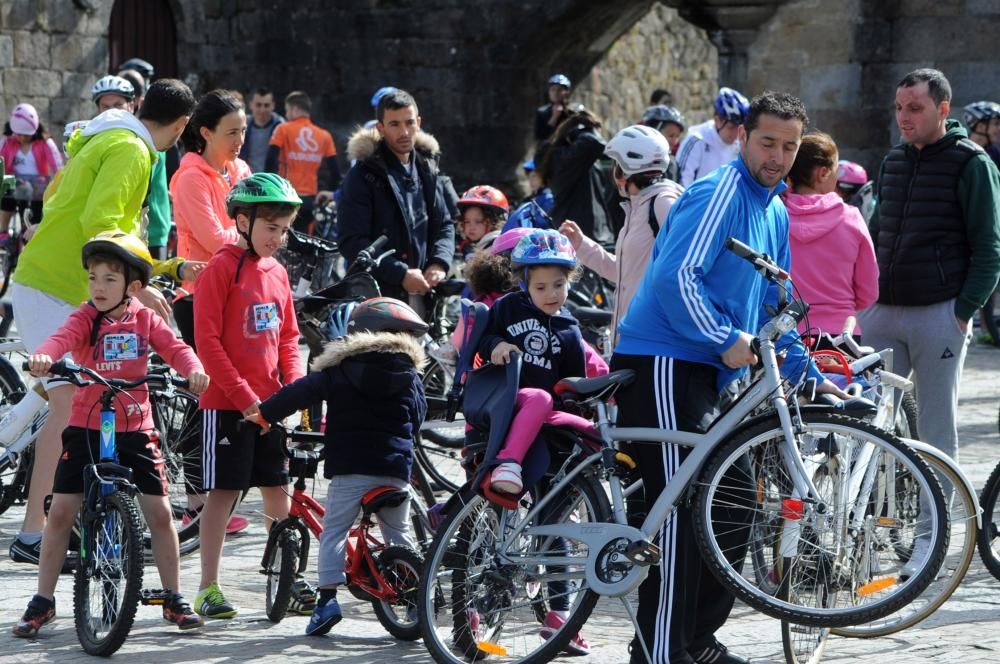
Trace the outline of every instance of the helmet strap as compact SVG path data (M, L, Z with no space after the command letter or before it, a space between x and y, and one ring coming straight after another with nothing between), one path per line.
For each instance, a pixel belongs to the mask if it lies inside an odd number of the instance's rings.
M241 236L246 240L248 246L247 251L251 257L258 257L259 255L254 248L251 237L257 214L257 205L253 205L250 209L248 216L248 227L246 232L239 231Z

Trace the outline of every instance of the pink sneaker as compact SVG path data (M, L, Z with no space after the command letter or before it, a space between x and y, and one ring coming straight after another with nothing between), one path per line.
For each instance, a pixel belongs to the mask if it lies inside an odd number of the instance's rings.
M248 527L249 523L247 518L237 515L232 515L227 525L226 530L227 535L235 534L244 530Z
M517 495L521 493L523 489L521 474L521 467L518 463L510 461L502 463L493 469L490 478L490 483L492 490L502 493Z
M543 625L539 630L539 634L543 639L547 640L553 636L565 623L564 619L553 611L549 611L546 615ZM568 654L581 656L590 654L591 650L589 645L582 636L582 634L578 632L563 649Z

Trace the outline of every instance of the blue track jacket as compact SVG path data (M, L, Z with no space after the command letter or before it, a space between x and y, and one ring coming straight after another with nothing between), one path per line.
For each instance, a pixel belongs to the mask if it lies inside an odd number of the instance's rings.
M754 335L769 317L763 305L777 303L777 288L758 274L750 263L727 250L724 242L732 236L759 252L766 253L787 271L790 265L787 210L778 195L787 187L781 182L772 191L757 183L740 157L692 184L674 204L665 223L666 227L659 233L641 285L619 329L620 337L615 353L665 356L712 365L720 369L719 383L721 387L746 371L729 369L721 362L721 354L735 343L741 330ZM782 368L787 376L802 368L802 345L796 344ZM779 349L794 338L778 342ZM811 366L810 375L822 378Z

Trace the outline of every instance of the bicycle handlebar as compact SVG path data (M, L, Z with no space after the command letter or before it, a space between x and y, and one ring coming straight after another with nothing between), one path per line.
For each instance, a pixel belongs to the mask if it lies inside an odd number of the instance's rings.
M176 387L187 388L189 384L187 379L178 378L167 374L151 374L129 381L121 379L106 379L95 371L89 368L78 365L68 360L61 359L53 363L49 370L50 374L65 378L78 387L85 387L98 384L111 388L124 390L131 389L150 383L157 383L164 386L170 384ZM22 370L30 370L28 362L22 362ZM80 377L82 375L89 376L92 380L85 380Z
M322 456L322 448L325 438L325 434L321 432L291 430L279 424L272 424L271 428L282 432L282 451L288 459L319 460ZM304 446L298 446L292 449L288 445L289 440L307 444Z
M753 264L762 275L769 279L786 280L790 274L778 266L768 255L754 250L750 247L733 237L726 239L725 247L731 252Z

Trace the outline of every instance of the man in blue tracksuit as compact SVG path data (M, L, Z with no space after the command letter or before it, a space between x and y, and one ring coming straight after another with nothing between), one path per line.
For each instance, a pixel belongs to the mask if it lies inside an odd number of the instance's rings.
M720 388L756 361L750 342L766 318L761 312L770 285L746 261L724 248L730 236L775 258L786 270L790 264L787 212L778 195L785 187L783 180L793 163L808 120L802 102L788 94L768 92L754 99L740 132L741 156L690 186L674 205L658 238L641 286L619 328L620 340L612 359L611 369L633 369L637 380L618 393L618 426L644 426L695 432L705 431L720 409ZM655 664L744 664L749 660L731 653L716 640L715 632L727 620L735 599L715 579L703 561L693 536L691 508L681 505L657 537L664 557L639 588L639 632ZM644 483L646 502L652 504L690 450L673 445L636 445L632 446ZM722 548L741 561L745 552L746 532L737 528L734 541ZM646 662L641 646L633 640L631 663Z

